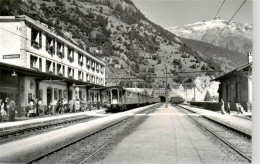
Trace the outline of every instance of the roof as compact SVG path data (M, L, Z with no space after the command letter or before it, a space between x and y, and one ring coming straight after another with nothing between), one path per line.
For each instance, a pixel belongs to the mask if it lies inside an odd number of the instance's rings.
M246 68L248 68L252 66L252 62L247 64L234 69L233 70L222 75L217 77L214 79L212 80L214 81L227 78L227 76L231 74L242 70Z

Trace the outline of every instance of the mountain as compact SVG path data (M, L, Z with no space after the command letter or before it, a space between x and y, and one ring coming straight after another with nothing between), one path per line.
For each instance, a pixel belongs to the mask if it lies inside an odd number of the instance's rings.
M171 27L170 27L166 29L180 37L188 39L197 40L206 42L211 43L223 28L225 27L224 31L221 34L216 40L213 44L217 46L242 53L246 55L248 52L252 52L252 24L244 24L237 22L232 22L228 23L228 22L224 20L220 20L216 19L216 20L205 21L181 26Z
M196 40L189 39L183 38L178 38L189 47L197 51L200 56L207 59L209 61L213 61L218 65L221 67L222 71L227 72L239 66L241 66L247 63L247 57L245 54L232 50L212 45L209 43ZM204 52L208 49L207 53ZM208 47L209 47L210 47L209 50Z
M165 64L172 74L173 78L168 80L171 85L192 79L186 75L186 76L177 75L176 72L183 71L193 71L219 69L219 65L198 54L185 44L180 41L175 35L152 22L143 15L130 0L38 0L0 0L0 15L26 15L34 19L44 23L50 28L54 29L57 34L72 42L96 57L100 58L103 62L107 64L106 77L110 78L115 77L139 77L141 81L146 81L151 85L160 87L164 86L163 80L149 78L152 76L165 76ZM126 85L133 85L134 82L110 81ZM142 87L143 83L137 83L138 87Z

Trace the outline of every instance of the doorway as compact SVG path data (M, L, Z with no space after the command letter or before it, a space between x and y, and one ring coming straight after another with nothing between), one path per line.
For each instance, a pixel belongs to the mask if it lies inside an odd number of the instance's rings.
M49 105L52 100L52 88L48 87L50 88L47 88L47 105Z

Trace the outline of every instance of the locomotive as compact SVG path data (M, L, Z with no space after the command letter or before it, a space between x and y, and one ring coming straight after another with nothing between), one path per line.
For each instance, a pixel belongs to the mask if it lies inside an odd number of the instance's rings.
M119 112L136 107L142 106L154 103L159 102L159 98L156 98L147 94L145 91L141 91L137 89L133 88L125 88L118 86L110 86L112 87L108 87L103 91L105 92L107 96L106 95L105 105L106 103L107 112Z

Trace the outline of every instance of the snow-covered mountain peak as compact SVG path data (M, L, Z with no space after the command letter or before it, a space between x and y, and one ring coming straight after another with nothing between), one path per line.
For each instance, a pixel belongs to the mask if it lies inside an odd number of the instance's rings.
M208 42L212 42L217 35L218 35L223 28L224 30L214 43L215 45L245 53L250 49L248 45L252 45L252 24L245 24L237 22L233 22L227 23L229 22L225 20L215 19L214 20L198 22L191 24L166 28L169 31L173 33L178 36L189 39L198 40ZM245 42L246 46L244 44Z

